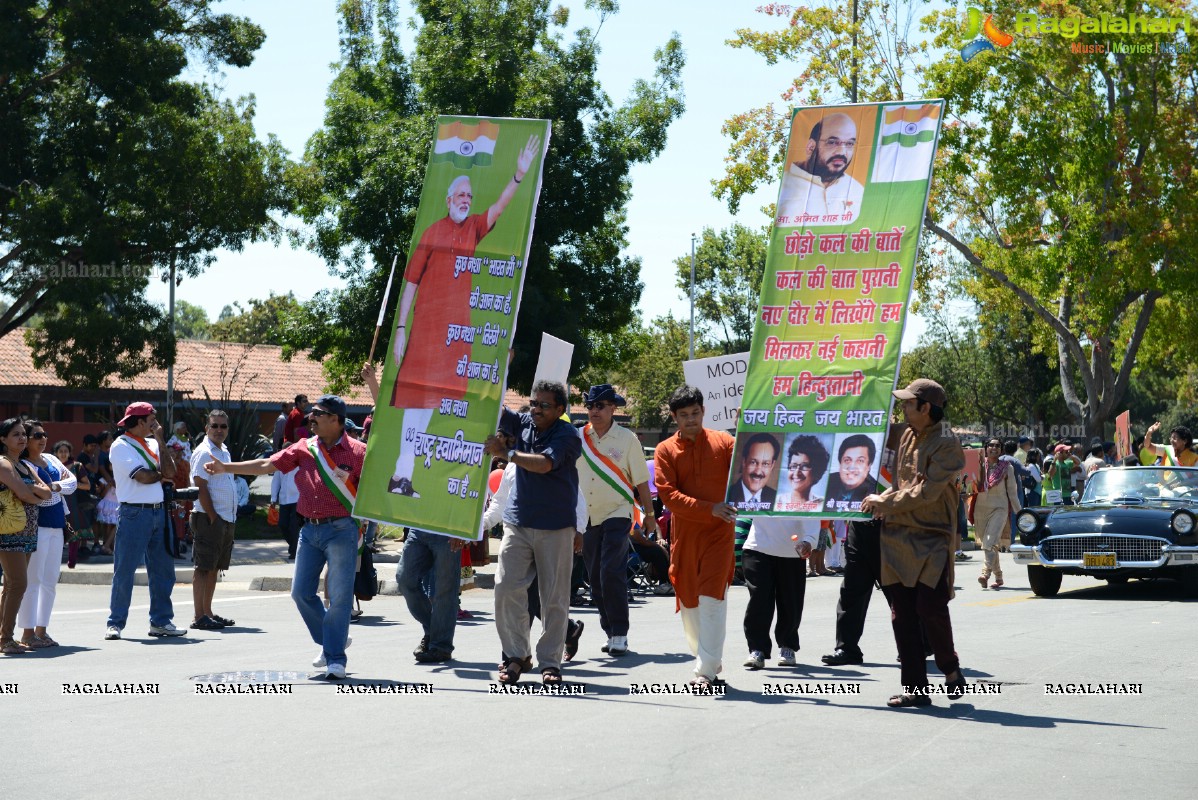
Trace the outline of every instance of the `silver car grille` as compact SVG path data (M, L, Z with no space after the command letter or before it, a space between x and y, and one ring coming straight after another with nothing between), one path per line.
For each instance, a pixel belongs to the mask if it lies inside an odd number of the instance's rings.
M1114 552L1118 562L1154 562L1162 558L1162 547L1168 544L1165 540L1156 538L1101 535L1080 535L1076 536L1049 537L1042 544L1042 552L1045 558L1055 561L1082 561L1083 553Z

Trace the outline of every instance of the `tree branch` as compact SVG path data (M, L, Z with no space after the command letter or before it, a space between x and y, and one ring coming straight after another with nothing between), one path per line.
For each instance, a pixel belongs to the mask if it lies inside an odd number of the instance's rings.
M15 298L13 303L0 317L0 338L23 325L41 306L44 295L38 298L38 294L46 287L47 279L42 277L32 283L19 297Z

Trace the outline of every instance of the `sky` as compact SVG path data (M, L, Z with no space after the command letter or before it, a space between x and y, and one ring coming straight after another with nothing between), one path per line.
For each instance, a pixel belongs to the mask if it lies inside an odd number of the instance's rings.
M630 176L633 189L628 211L628 255L641 257L644 289L639 307L647 320L671 311L685 319L689 313L688 301L675 285L673 259L690 253L691 236L708 226L718 230L736 221L755 228L767 221L760 208L776 198L776 183L742 200L740 213L734 217L712 194L711 182L722 174L728 143L720 125L734 114L772 102L785 109L779 96L799 70L791 64L767 65L763 57L725 44L738 28L777 27L781 20L756 11L763 0L695 0L686 4L624 0L620 13L605 22L600 32L599 82L617 106L627 97L635 79L653 77L653 52L677 30L688 60L682 76L687 110L671 127L665 149L655 161L634 167ZM254 94L257 104L255 124L260 137L273 132L296 159L301 158L306 141L322 124L326 92L339 52L335 0L293 0L283 3L260 0L229 0L219 5L220 11L246 16L264 28L267 37L252 66L215 75L196 72L192 77L218 83L228 98ZM227 304L292 291L301 302L339 282L320 258L285 241L278 246L267 243L247 245L242 252L220 251L215 264L199 277L185 280L175 296L204 308L213 321ZM579 0L560 2L571 10L569 30L597 25L597 17ZM907 323L903 348L913 347L926 325L914 316ZM168 291L164 283L153 281L149 297L165 305Z

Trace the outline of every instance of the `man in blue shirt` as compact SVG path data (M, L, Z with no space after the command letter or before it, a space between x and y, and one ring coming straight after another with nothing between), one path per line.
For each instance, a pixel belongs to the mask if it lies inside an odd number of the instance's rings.
M488 437L485 450L492 455L505 458L517 468L513 495L503 516L504 536L500 547L494 592L496 625L505 657L498 679L503 683L516 683L522 673L532 668L527 599L529 584L538 576L543 629L535 650L539 667L545 685L561 684L560 670L567 631L571 571L574 552L581 552L582 536L575 530L578 481L576 462L581 453L581 440L574 426L561 418L568 406L565 387L559 382L539 381L534 386L530 414L519 414L503 409L499 428L516 440L515 448L507 449L499 436Z

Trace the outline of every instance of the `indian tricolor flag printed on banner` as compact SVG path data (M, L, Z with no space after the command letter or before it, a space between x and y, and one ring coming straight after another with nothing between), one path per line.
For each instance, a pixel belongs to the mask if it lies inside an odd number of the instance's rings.
M936 104L885 106L882 113L882 124L879 128L872 179L872 183L884 183L919 180L925 180L929 174L936 144L940 113L940 106Z
M499 133L499 127L493 123L481 119L476 125L456 122L439 126L438 135L432 160L436 162L452 162L455 167L465 170L475 165L486 166L491 164Z

